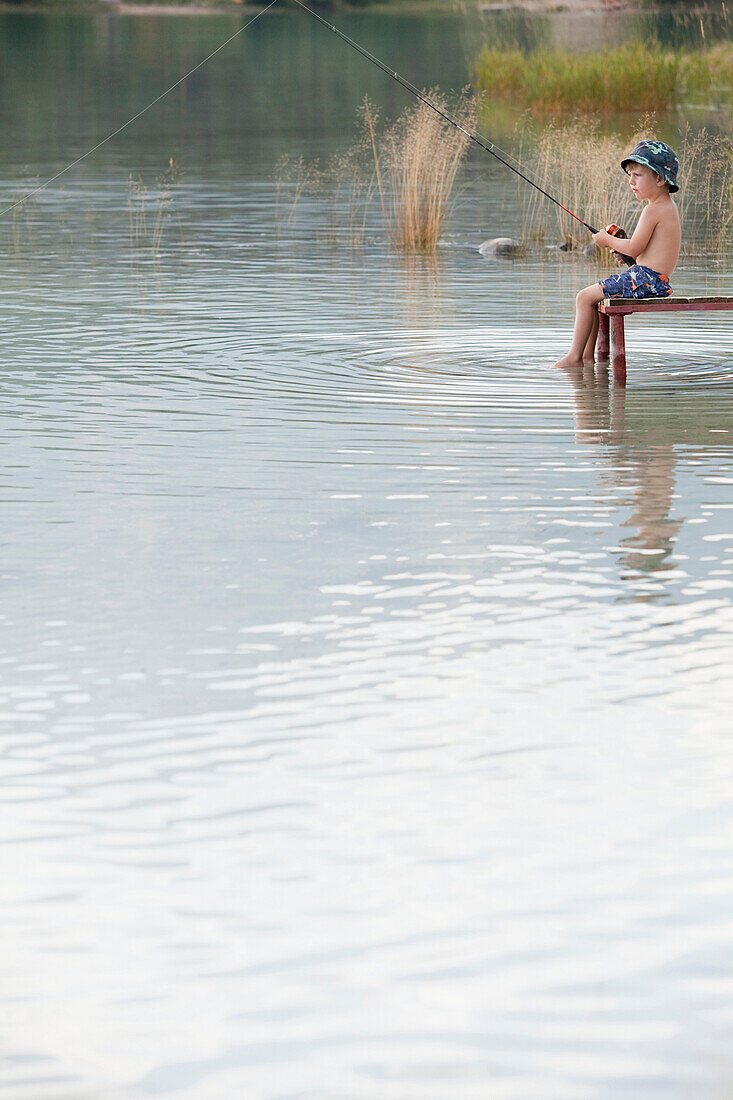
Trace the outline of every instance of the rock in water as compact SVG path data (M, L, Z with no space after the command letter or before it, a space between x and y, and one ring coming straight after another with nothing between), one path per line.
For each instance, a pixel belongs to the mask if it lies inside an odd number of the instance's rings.
M478 249L479 253L485 257L489 257L510 258L518 256L522 251L522 247L519 241L509 238L496 238L486 241L481 244Z

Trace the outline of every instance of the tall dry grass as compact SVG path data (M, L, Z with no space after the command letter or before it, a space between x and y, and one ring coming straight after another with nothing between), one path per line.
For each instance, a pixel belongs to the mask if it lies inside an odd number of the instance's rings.
M151 250L154 257L158 257L166 228L170 224L175 223L182 238L182 229L180 217L175 202L176 188L182 177L182 172L178 163L171 157L166 168L157 181L158 190L152 234Z
M38 202L37 196L32 194L39 186L41 181L38 175L31 176L27 169L17 195L11 196L9 205L12 205L12 229L13 245L15 253L22 253L25 249L30 238L33 215Z
M135 177L131 174L128 178L128 197L127 202L129 239L131 248L149 247L153 258L158 260L163 239L168 226L175 222L182 238L182 227L176 205L176 187L182 176L181 168L173 158L169 158L168 166L157 179L152 193L141 176Z
M706 129L694 132L688 127L683 138L679 152L681 165L679 175L680 191L676 198L680 210L683 232L683 248L689 251L696 250L717 251L729 240L733 226L733 141L709 134Z
M364 117L369 134L381 207L391 245L404 251L430 250L437 246L451 206L458 170L467 152L470 139L421 101L409 108L381 138L377 136L371 113L367 110ZM476 124L475 100L465 90L456 102L450 104L434 88L428 95L432 102L451 115L466 129L473 130Z
M532 173L538 183L586 221L600 229L611 220L623 226L630 235L640 212L640 206L629 189L627 176L620 170L620 162L640 139L655 134L654 119L646 118L638 132L627 139L604 131L598 123L578 121L564 125L554 124L544 129L539 137L534 155ZM733 227L733 144L702 130L693 132L688 128L676 150L680 160L680 191L676 196L682 223L684 251L718 250L725 244ZM551 235L569 238L582 245L587 243L585 232L564 213L533 190L522 184L519 194L523 210L523 234L526 240L539 240Z
M345 235L352 246L362 245L369 230L379 224L392 246L404 252L431 251L437 246L454 198L457 176L471 139L422 102L405 110L395 123L384 129L374 106L366 98L358 113L357 137L348 150L322 167L316 162L305 162L302 158L280 162L276 190L278 206L285 211L285 226L291 230L296 222L299 205L305 194L327 195L331 225L325 236L332 242ZM432 102L456 119L466 130L476 128L476 103L467 90L451 102L434 89L428 95Z
M642 136L635 135L627 141L605 132L597 125L575 121L566 125L552 123L540 133L532 158L531 176L537 183L585 221L600 229L611 221L626 227L633 221L635 200L624 174L613 170ZM523 182L518 179L518 194L523 214L523 237L528 240L561 237L565 239L588 242L583 229L561 210Z

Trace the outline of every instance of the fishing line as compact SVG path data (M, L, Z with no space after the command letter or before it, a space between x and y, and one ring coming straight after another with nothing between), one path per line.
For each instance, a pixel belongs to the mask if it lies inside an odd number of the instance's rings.
M122 125L104 138L86 152L42 184L9 206L0 211L0 218L15 209L45 189L108 142L118 135L179 86L234 40L278 2L278 0L271 0L265 7L183 76Z
M312 16L355 50L393 79L419 100L456 128L472 141L528 183L552 202L585 227L592 234L598 232L594 227L575 214L521 170L504 158L510 156L492 142L484 140L481 136L469 130L448 113L434 103L422 92L398 73L390 68L364 48L299 0L292 0L295 4L308 14Z

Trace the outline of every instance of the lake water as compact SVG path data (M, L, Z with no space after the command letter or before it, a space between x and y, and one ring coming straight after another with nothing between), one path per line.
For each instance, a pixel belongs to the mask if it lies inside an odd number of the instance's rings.
M733 327L726 315L637 317L628 322L629 387L555 373L550 365L567 347L576 290L596 276L584 259L538 253L511 264L481 259L474 245L519 227L515 183L476 156L437 258L405 260L372 235L360 250L323 240L325 198L304 196L291 223L275 209L276 163L285 154L323 157L349 144L355 108L366 91L392 115L406 103L399 89L298 14L264 16L209 68L15 216L2 219L0 728L3 824L0 925L1 1095L12 1100L99 1100L169 1096L179 1100L627 1100L733 1095L733 740ZM102 138L241 25L240 18L2 15L0 195L4 205ZM461 16L357 16L339 24L418 83L461 86L474 26ZM679 293L731 293L731 255L684 259L673 280ZM166 206L155 183L172 156L185 172ZM535 34L539 25L506 19L496 34ZM618 16L586 32L620 35Z

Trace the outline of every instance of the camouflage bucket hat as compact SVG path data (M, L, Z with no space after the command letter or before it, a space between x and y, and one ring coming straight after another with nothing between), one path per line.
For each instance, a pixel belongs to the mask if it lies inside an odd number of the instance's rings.
M667 144L654 140L645 140L638 143L630 155L621 162L621 167L625 171L629 162L636 162L646 166L660 176L669 186L670 192L677 192L679 187L676 181L679 164L677 156Z

